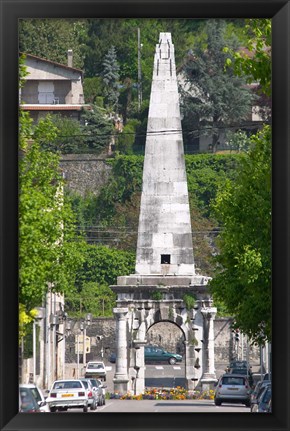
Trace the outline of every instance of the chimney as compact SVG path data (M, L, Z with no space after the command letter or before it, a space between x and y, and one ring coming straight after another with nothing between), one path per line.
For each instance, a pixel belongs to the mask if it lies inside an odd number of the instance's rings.
M73 52L70 48L67 52L67 57L68 67L73 67Z

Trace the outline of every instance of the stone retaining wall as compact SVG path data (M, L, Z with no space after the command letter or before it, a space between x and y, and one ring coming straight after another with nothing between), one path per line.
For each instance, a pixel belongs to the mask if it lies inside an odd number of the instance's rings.
M107 159L90 154L66 154L68 155L61 155L60 166L65 178L66 184L68 189L84 196L91 193L95 195L98 195L102 187L105 185L109 178L110 174L112 168L107 161Z
M99 318L93 320L92 324L86 329L86 334L90 339L90 353L86 353L86 361L90 360L103 359L107 365L109 362L109 358L111 353L116 351L115 342L116 344L116 321L112 318ZM214 324L215 350L215 364L218 375L222 373L230 361L233 347L233 340L231 328L231 318L216 318ZM147 334L147 340L149 344L159 345L171 352L175 352L184 353L183 335L178 326L169 322L159 322L151 327ZM75 321L72 325L72 334L66 339L66 363L68 364L77 362L77 357L75 349L75 334L79 332L78 322ZM259 365L259 350L256 346L249 349L249 359L255 371ZM246 348L244 348L244 359L246 359ZM97 339L99 335L103 336L102 340ZM82 354L80 354L80 363L82 363ZM103 358L102 355L102 348L103 350Z

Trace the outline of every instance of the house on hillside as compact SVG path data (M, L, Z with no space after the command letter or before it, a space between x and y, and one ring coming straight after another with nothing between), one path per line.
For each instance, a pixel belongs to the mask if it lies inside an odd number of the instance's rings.
M249 109L248 116L244 120L240 121L238 125L234 123L228 126L228 130L234 132L239 130L244 132L248 135L255 134L267 121L271 115L271 99L260 93L260 88L258 83L254 82L250 84L246 84L247 89L254 95L252 106ZM205 119L199 118L196 123L189 127L185 131L184 141L185 153L213 152L213 134L209 125L202 130L202 121ZM188 59L185 59L185 63L177 69L177 74L178 84L181 91L186 93L199 102L206 104L207 100L197 86L191 85L188 82L185 70L186 62L194 60L195 58L193 54L189 52ZM219 137L216 151L234 149L229 145L225 127L225 129L219 132Z
M62 64L29 54L25 54L26 57L25 62L28 74L24 87L20 91L20 101L22 109L30 112L31 118L35 121L49 113L54 114L58 114L79 120L82 108L90 109L90 105L85 105L83 91L83 71L73 67L72 58L72 50L68 50L68 61L67 65Z

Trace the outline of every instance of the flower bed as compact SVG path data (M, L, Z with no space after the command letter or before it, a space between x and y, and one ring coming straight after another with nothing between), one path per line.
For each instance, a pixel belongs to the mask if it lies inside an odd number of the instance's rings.
M112 393L108 394L110 399L131 400L175 400L198 399L207 399L214 400L214 390L204 391L191 391L179 386L170 389L166 388L146 388L143 394L135 395L128 393L122 395L117 392Z

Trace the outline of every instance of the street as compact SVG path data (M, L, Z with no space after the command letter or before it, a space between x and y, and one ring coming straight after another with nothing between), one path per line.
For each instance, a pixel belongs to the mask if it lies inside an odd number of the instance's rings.
M221 406L215 406L213 400L133 400L120 400L112 399L110 400L106 400L106 405L98 408L94 411L88 411L88 413L98 414L99 413L134 413L138 412L153 413L194 413L192 412L201 413L250 413L250 409L241 404L234 404L226 403ZM65 412L58 412L55 414L82 413L82 409L72 409Z
M179 386L184 387L185 383L185 367L184 363L174 365L164 364L152 365L146 364L145 373L145 387L171 387L173 388ZM107 379L105 383L107 386L107 392L114 392L113 379L115 371L115 364L109 364L111 365L106 367L107 373Z
M221 406L215 406L213 400L127 400L109 399L104 406L99 407L94 411L88 410L88 413L96 413L137 412L160 413L176 412L185 413L193 412L206 413L250 413L250 409L241 404L234 404L226 403ZM168 387L173 388L179 386L184 386L185 379L184 377L185 371L183 363L177 365L161 364L156 365L146 364L145 375L145 387ZM107 393L114 393L113 379L115 371L115 364L111 364L106 367L107 373L107 378L105 384ZM65 412L59 412L60 414L75 413L81 413L83 409L72 409Z

